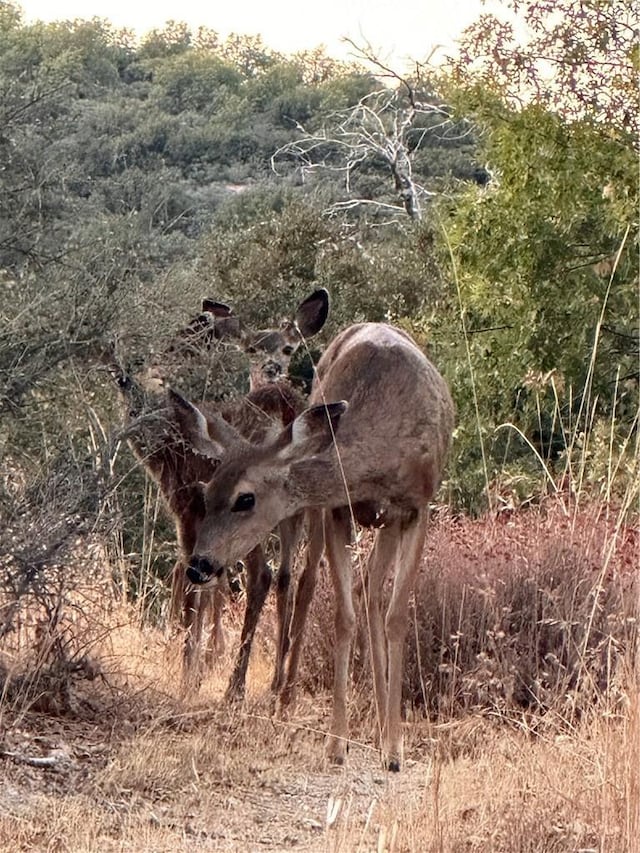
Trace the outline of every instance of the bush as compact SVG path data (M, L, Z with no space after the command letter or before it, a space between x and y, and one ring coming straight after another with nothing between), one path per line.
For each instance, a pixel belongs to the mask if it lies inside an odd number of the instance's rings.
M604 702L621 709L631 679L638 648L638 579L635 571L640 543L637 526L620 526L601 504L566 510L560 501L549 501L540 507L498 517L471 519L438 512L431 528L407 638L404 695L407 704L443 721L473 713L516 722L525 713L535 726L571 726L586 712ZM330 688L333 670L333 597L327 572L322 578L305 651L304 687L312 691ZM369 685L368 661L355 661L359 680Z

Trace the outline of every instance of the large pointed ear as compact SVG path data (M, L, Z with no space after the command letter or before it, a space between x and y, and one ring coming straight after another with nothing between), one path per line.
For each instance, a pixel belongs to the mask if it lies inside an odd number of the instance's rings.
M328 290L320 288L307 297L298 307L295 317L295 321L299 331L304 338L308 338L318 333L324 325L328 316L330 303Z
M201 410L173 389L169 388L168 393L169 402L180 432L185 440L195 452L213 459L221 459L225 453L226 447L210 434L210 420L203 414Z
M209 298L203 298L202 305L202 311L210 313L219 318L232 317L233 311L231 307L223 303L218 302Z
M203 298L202 305L203 314L210 315L213 319L214 337L218 340L226 341L240 339L241 335L241 326L239 318L233 313L233 309L224 303L219 302L209 298Z
M289 439L282 447L279 452L279 457L285 461L296 461L309 456L321 453L334 443L335 435L339 428L340 419L349 406L345 400L332 403L322 404L311 407L300 414L292 423L288 433Z

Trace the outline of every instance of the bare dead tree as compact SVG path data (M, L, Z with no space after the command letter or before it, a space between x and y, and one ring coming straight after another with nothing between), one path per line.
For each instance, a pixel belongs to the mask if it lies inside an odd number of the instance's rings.
M390 170L399 204L354 197L333 203L326 211L330 214L366 205L408 215L413 221L421 219L423 201L436 195L414 180L412 161L414 153L420 149L426 137L452 127L451 113L448 107L432 98L419 96L422 86L419 67L416 81L402 76L379 60L368 45L362 48L349 41L359 56L373 66L376 77L389 79L390 84L368 94L347 110L331 113L326 124L316 131L308 131L300 122L294 122L300 137L280 147L271 158L272 169L278 175L281 162L294 160L304 181L310 173L325 171L342 174L347 195L352 196L352 179L355 171L365 163L382 160Z

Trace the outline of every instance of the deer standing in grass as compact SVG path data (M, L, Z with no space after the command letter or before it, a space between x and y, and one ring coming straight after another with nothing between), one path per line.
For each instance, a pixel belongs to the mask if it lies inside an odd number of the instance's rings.
M186 575L195 584L206 584L221 576L224 566L260 542L275 525L305 509L310 519L306 564L299 583L291 631L291 646L282 701L292 701L306 615L313 592L318 562L326 545L335 594L335 662L332 721L328 746L329 757L339 764L344 761L347 745L347 690L351 648L356 622L353 602L350 551L352 521L379 528L368 560L366 589L375 698L384 755L390 770L399 770L402 750L401 705L404 645L408 623L408 606L423 550L429 505L441 481L454 425L454 407L445 381L410 337L402 331L386 324L368 323L351 326L333 340L318 363L309 407L275 437L253 445L216 418L210 418L175 392L170 392L175 414L187 441L221 463L203 492L205 511ZM394 573L390 599L383 616L383 586L388 571Z
M176 524L179 552L172 576L172 616L180 619L186 631L183 674L185 686L191 688L200 682L200 650L206 615L213 606L213 646L219 651L222 643L221 619L224 597L221 588L211 593L186 581L186 561L193 550L204 509L199 483L212 477L217 463L185 446L169 411L150 410L148 392L142 384L130 377L112 356L109 366L122 392L129 422L128 439L135 454L158 484ZM224 404L202 403L197 408L205 416L216 416L229 423L248 440L262 441L291 422L304 407L303 398L286 379L291 358L303 340L318 332L326 320L329 304L327 290L319 289L301 303L293 320L286 321L280 328L252 332L242 331L238 320L223 303L204 300L202 313L185 328L164 355L179 359L194 355L218 341L236 342L248 354L251 366L250 393ZM261 544L257 544L237 558L246 557L247 581L247 603L239 650L227 692L228 699L243 696L252 642L259 616L271 584L271 574ZM280 539L280 563L277 580L278 638L273 688L278 689L282 683L292 607L290 585L293 556L300 537L301 517L284 520L278 527ZM164 384L163 357L151 366L144 381L157 389Z

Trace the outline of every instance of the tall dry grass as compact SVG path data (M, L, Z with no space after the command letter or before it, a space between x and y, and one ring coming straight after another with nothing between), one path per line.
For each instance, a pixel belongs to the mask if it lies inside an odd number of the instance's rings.
M303 667L304 687L296 713L289 721L275 718L268 690L273 662L274 608L271 601L260 627L249 672L249 697L242 707L227 707L221 700L240 627L243 604L231 605L226 617L229 651L196 698L179 697L180 641L143 621L143 611L113 596L108 605L85 596L84 622L75 625L85 638L85 654L95 662L94 680L66 677L71 701L64 705L44 704L47 682L41 682L39 703L10 688L29 670L29 630L15 640L0 721L6 752L33 754L42 742L63 748L66 759L56 771L30 770L2 761L0 849L74 851L282 851L297 848L313 851L401 853L520 853L591 850L601 853L637 853L640 834L640 693L637 680L638 530L593 504L566 515L564 506L550 499L541 506L495 518L466 519L439 512L434 519L417 590L407 646L405 768L391 777L380 768L376 744L376 727L366 658L354 661L357 683L350 702L352 742L346 769L327 767L323 752L332 668L332 597L324 576L313 611Z
M632 522L622 525L600 504L584 505L568 515L563 501L549 498L539 506L494 517L473 519L440 512L434 517L415 594L413 620L406 646L405 698L407 706L440 719L457 718L468 713L480 713L506 721L527 715L539 725L572 726L598 702L623 703L637 663L638 642L640 535ZM332 595L326 579L321 586L306 650L305 686L310 691L329 688L332 669ZM362 667L362 679L368 679L368 668Z

